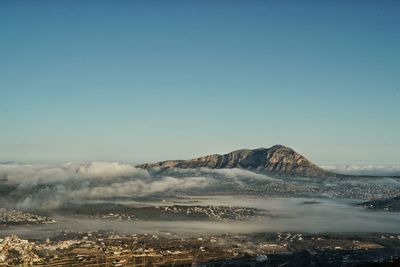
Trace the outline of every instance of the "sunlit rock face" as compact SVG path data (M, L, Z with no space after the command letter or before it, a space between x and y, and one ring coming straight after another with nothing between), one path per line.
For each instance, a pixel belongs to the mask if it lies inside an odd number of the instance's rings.
M290 148L280 145L276 145L269 148L261 148L252 150L246 149L237 150L223 155L218 154L210 155L189 160L171 160L155 163L139 165L140 168L152 168L156 167L163 168L199 168L204 167L213 169L230 168L238 168L245 169L267 173L274 176L303 177L337 177L341 175L326 171L318 167L309 161L304 157Z

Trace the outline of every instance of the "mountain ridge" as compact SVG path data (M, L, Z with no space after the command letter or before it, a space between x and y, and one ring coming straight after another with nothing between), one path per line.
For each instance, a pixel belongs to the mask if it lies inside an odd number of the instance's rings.
M224 154L213 154L187 160L169 160L153 163L149 163L136 166L137 167L146 169L151 168L160 168L164 169L175 168L197 168L206 167L212 169L233 168L237 168L266 173L273 176L290 177L319 177L324 178L333 177L338 178L347 177L347 175L331 172L323 169L314 164L302 155L288 147L278 144L269 148L245 149L240 149Z

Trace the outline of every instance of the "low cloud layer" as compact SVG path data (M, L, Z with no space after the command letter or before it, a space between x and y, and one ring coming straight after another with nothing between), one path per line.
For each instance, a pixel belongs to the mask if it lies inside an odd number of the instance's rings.
M204 177L188 177L182 178L164 177L160 180L152 181L135 180L121 183L114 183L110 185L91 188L85 188L70 192L74 198L87 198L91 199L104 198L120 197L137 196L141 196L168 191L182 190L207 186L212 179Z
M1 206L12 206L23 209L55 209L67 202L77 202L81 203L93 199L107 199L117 197L137 197L160 193L182 191L197 188L204 188L213 182L213 177L189 176L175 177L163 175L153 176L146 170L134 167L133 165L114 162L91 162L89 163L70 163L59 166L49 165L5 164L0 164L0 186L4 191L0 196Z
M400 175L400 165L373 165L369 164L371 165L322 165L321 167L327 170L345 174L362 175Z
M279 179L274 178L264 174L251 171L237 168L227 169L212 169L204 167L198 169L194 169L186 168L188 169L178 168L172 168L165 171L172 175L198 175L205 176L203 175L221 177L234 180L249 180L247 179L262 181L279 181ZM152 170L160 170L159 168L155 168Z
M241 169L226 169L214 170L205 168L197 169L185 169L153 170L149 171L132 166L134 165L115 162L89 162L87 163L69 163L61 165L36 165L12 163L6 164L0 164L0 186L4 187L4 192L0 197L1 204L27 210L32 209L40 209L49 210L57 208L68 202L76 202L81 203L92 200L108 200L119 197L139 197L157 194L167 194L207 188L227 180L230 185L234 184L238 187L245 186L246 182L253 181L264 183L277 180L268 176Z
M273 178L267 175L240 169L210 169L206 168L194 169L181 169L175 168L164 170L156 169L146 170L137 168L130 164L114 162L89 162L85 163L69 163L61 165L37 165L9 163L0 164L0 207L16 208L28 210L54 210L69 202L82 203L93 201L112 201L118 198L134 198L154 195L161 196L181 194L199 194L240 192L244 194L291 196L319 195L328 196L343 196L343 192L352 191L352 196L367 199L384 195L393 195L400 186L399 179L390 178L334 181L317 179L297 178L293 179ZM352 166L324 166L328 169L340 172L356 173L377 171L395 173L400 168L392 166L389 170L381 166L363 166L363 168Z
M140 197L158 193L179 191L196 188L202 188L208 186L212 181L212 179L204 177L188 177L182 178L164 177L160 179L153 181L139 179L131 180L124 182L119 182L108 184L101 186L95 184L91 185L87 183L81 183L78 189L64 184L58 184L52 188L46 187L26 196L17 204L17 208L24 209L38 209L49 210L58 208L67 202L74 202L83 203L89 200L105 200L117 197Z
M23 183L29 182L30 183L50 183L76 179L101 178L130 177L148 177L149 175L146 170L136 168L132 165L115 162L91 162L89 163L68 163L60 166L54 165L41 165L19 164L16 163L12 164L0 164L0 179L7 180L8 182Z
M389 232L398 233L400 229L400 219L398 214L389 212L373 212L354 206L355 202L321 199L313 199L315 203L303 204L310 199L244 197L240 196L229 196L203 197L190 197L190 201L195 201L200 205L224 205L243 206L265 210L273 215L261 220L255 220L243 222L197 221L170 221L166 220L158 221L113 221L88 219L71 216L58 216L59 223L42 226L38 225L18 228L4 229L0 234L6 235L17 234L25 238L46 238L53 234L58 234L62 228L73 232L82 231L110 230L125 234L143 233L159 235L165 233L181 236L188 236L210 234L242 233L276 232L308 232L312 233L319 232ZM178 202L185 203L185 199L177 198L174 203Z

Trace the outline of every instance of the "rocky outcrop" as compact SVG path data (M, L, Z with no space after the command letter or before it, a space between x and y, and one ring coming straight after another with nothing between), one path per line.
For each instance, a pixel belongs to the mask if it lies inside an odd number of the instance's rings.
M304 157L290 148L280 145L276 145L269 148L261 148L252 150L246 149L237 150L224 155L216 154L188 160L171 160L155 163L139 165L140 168L152 168L156 167L161 168L199 168L204 167L213 169L230 168L239 168L266 173L273 176L294 177L342 177L342 175L326 171L313 164Z

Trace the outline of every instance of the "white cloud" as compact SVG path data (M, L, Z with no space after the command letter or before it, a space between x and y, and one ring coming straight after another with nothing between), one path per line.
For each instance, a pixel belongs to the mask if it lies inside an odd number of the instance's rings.
M67 202L75 201L84 203L88 199L104 199L116 197L137 196L144 196L157 193L170 192L206 187L215 180L211 177L204 177L200 175L184 175L184 177L174 177L164 174L150 176L147 170L136 168L132 165L115 162L91 162L89 163L70 163L58 166L54 165L6 164L0 164L0 183L10 185L14 185L6 195L0 196L0 200L5 204L12 205L8 199L11 195L20 199L13 204L21 209L53 209L61 206Z
M126 177L148 177L149 175L147 171L142 169L136 168L132 165L115 162L92 162L88 163L70 163L59 166L57 165L41 165L19 164L0 164L0 178L6 179L9 183L52 183L67 180L89 178L103 178Z
M400 175L400 165L375 165L369 164L371 165L322 165L321 168L331 171L332 171L345 174L364 175Z
M200 168L200 171L206 173L213 173L222 175L228 178L235 179L239 179L248 178L258 180L272 180L277 181L278 179L273 178L269 176L251 171L246 170L237 168L229 169L218 169Z
M67 170L72 171L80 175L87 177L101 178L104 177L126 177L138 175L140 176L144 176L148 177L149 176L147 171L143 169L137 168L130 164L126 164L117 162L92 162L88 163L80 163L76 164L72 163L66 164L63 167Z
M236 180L249 179L259 180L264 181L270 180L277 181L281 181L271 177L264 174L258 173L251 171L243 169L236 168L228 169L227 168L223 169L212 169L203 167L196 169L187 168L189 169L177 168L171 168L166 171L171 175L194 175L198 176L217 175L227 178ZM160 168L152 168L156 171L160 171Z
M114 183L110 185L90 188L88 187L71 192L70 195L74 198L92 199L101 198L109 198L121 196L143 196L151 194L169 191L173 191L184 190L194 188L198 188L207 186L211 183L213 179L206 177L188 177L182 178L164 177L160 180L151 181L137 180L129 181L121 183Z
M123 182L113 183L101 186L82 184L79 189L69 187L63 184L59 184L52 188L48 188L46 187L26 196L16 204L18 208L25 209L41 209L45 210L57 208L68 202L73 202L84 203L88 200L93 199L107 199L115 197L132 197L145 196L157 193L171 192L196 188L202 188L211 184L214 180L209 177L186 177L182 178L166 177L162 177L161 179L155 180L147 180L139 179Z

